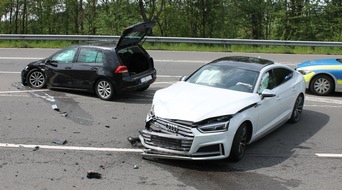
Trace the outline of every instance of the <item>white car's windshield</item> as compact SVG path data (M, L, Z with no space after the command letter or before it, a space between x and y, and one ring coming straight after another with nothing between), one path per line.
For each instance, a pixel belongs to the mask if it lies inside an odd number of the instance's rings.
M258 72L242 68L234 67L226 65L220 65L210 64L204 66L189 77L186 81L191 83L209 86L220 88L228 89L245 92L253 92L254 87L258 76Z

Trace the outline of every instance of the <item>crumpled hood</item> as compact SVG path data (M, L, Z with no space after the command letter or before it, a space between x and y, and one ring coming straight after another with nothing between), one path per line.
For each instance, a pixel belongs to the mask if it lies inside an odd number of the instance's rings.
M154 112L157 117L190 121L195 122L201 121L205 119L223 115L227 115L234 114L246 107L260 101L260 98L258 94L248 93L199 85L186 82L177 82L177 83L167 88L157 91L154 96L153 103Z

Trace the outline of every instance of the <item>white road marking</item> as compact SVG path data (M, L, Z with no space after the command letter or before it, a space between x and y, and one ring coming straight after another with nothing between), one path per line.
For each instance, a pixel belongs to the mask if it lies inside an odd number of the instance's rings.
M0 59L9 60L28 60L26 59L35 60L39 60L44 58L36 58L22 57L0 57Z
M50 91L47 89L42 89L38 90L28 90L14 91L0 91L0 94L4 94L17 93L26 93L35 92L39 92Z
M0 71L0 74L20 74L22 72L18 72L4 71Z
M142 153L143 151L142 149L138 149L120 148L105 148L89 147L85 147L67 146L59 146L41 145L32 145L18 144L0 143L0 147L5 148L23 148L34 149L37 147L39 147L39 149L43 149L62 150L67 150L86 151L98 151L117 152L131 152Z
M331 158L342 158L342 154L329 154L325 153L327 154L316 153L316 156L320 157Z

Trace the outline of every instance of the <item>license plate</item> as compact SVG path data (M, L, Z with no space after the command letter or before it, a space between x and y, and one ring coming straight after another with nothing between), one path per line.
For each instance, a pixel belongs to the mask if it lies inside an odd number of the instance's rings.
M144 83L152 79L152 76L150 75L146 77L140 79L141 83Z

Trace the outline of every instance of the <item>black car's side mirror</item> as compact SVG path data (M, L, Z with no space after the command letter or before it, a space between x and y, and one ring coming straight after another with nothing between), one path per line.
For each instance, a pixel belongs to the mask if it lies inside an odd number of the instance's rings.
M57 67L57 63L59 62L51 60L48 59L45 63L45 64L50 65L54 67Z

